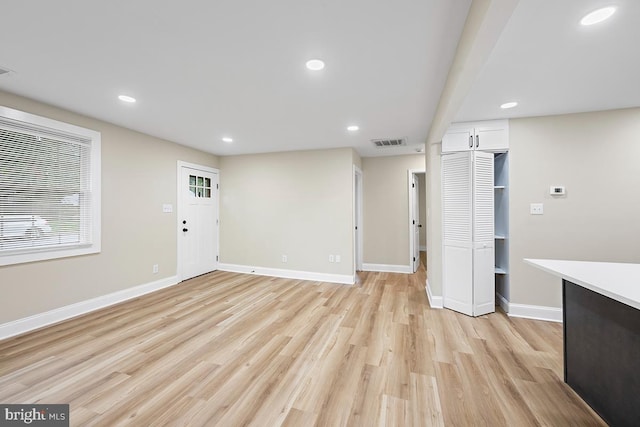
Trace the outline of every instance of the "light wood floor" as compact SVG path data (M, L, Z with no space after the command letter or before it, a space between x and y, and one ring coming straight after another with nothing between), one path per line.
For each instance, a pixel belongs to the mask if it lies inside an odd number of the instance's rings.
M419 426L595 426L604 424L562 380L562 325L508 317L501 312L474 319L448 310L430 310L424 290L424 268L416 274L361 273L361 283L351 286L215 272L138 299L20 337L0 342L0 403L71 403L71 426L93 425L286 426Z

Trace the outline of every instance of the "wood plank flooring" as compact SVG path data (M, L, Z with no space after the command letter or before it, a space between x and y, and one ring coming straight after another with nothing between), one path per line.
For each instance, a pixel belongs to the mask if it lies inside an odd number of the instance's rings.
M245 426L381 426L601 426L606 424L562 381L562 325L507 317L501 312L474 319L448 310L430 310L424 289L425 275L423 267L417 274L361 273L360 283L351 286L216 272L187 281L180 285L19 337L0 342L0 403L70 403L72 426Z

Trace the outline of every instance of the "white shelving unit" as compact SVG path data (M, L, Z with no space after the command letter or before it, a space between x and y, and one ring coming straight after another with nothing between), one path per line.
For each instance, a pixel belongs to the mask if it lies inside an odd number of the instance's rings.
M508 222L509 216L508 208L509 204L509 189L508 185L509 171L508 152L494 153L494 213L495 245L495 282L496 292L507 300L510 300L509 289L509 226Z

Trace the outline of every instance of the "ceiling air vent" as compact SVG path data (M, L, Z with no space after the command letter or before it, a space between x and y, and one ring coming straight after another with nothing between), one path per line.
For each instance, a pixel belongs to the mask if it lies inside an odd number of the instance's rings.
M371 140L371 141L377 149L378 148L394 147L401 146L405 146L407 145L406 138L397 138L395 139L375 139Z

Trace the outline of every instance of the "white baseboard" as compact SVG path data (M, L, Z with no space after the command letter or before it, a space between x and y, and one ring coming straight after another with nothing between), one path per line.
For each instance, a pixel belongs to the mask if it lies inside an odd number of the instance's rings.
M563 318L562 308L521 304L515 304L510 302L500 294L496 294L498 298L500 305L503 309L511 317L515 317L555 322L560 322L562 324Z
M177 276L173 276L167 278L112 293L76 303L31 316L6 323L0 325L0 340L8 338L50 325L100 309L174 285L179 283Z
M363 263L363 271L378 272L400 273L409 274L413 274L413 270L411 265L395 265L379 264Z
M431 293L431 289L427 278L425 288L429 302L431 308L436 309L442 309L443 307L443 297L441 296L435 296Z
M354 284L356 280L356 275L345 275L302 271L259 267L255 267L243 265L229 264L220 263L217 269L224 271L239 273L260 275L274 277L325 282L344 284Z
M499 293L496 292L496 298L501 308L508 314L509 312L509 302L504 296Z

